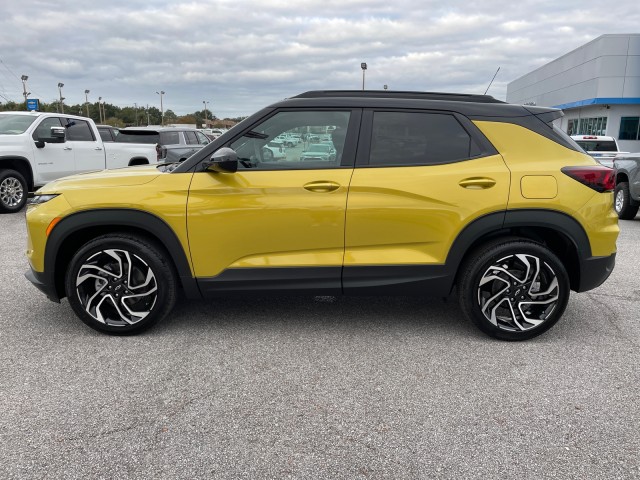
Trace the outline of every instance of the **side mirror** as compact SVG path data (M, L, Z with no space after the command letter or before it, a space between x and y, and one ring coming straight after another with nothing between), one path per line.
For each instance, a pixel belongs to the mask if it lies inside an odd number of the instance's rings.
M238 157L236 152L232 149L227 147L224 147L214 152L209 161L203 164L205 170L221 173L235 173L238 168Z
M64 127L52 126L50 130L49 136L38 136L38 143L64 143L66 140L66 132Z

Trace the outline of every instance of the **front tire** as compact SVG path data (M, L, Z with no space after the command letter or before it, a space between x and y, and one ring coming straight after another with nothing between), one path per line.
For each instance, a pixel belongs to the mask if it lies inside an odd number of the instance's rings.
M614 208L620 219L627 220L634 219L637 214L640 205L634 203L631 198L628 182L621 182L616 185L614 195Z
M565 309L569 298L570 290L568 275L564 266L555 254L543 245L525 240L507 240L486 245L473 253L462 267L458 293L461 307L468 318L482 331L495 338L512 341L527 340L543 333L553 326L561 317Z
M140 333L152 326L165 317L174 306L176 298L176 278L172 265L160 247L153 242L140 236L124 234L112 234L102 236L90 241L77 251L70 263L65 280L66 295L73 310L84 323L93 329L113 335L124 335Z
M19 211L23 208L27 201L27 196L28 190L27 183L22 174L14 170L9 169L0 171L0 213L14 213Z

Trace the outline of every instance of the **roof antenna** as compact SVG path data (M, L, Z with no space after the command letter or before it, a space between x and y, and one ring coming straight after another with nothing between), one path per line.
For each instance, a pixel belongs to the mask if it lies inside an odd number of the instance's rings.
M499 66L495 73L492 79L484 93L484 95L486 95L493 82L497 75L500 69L500 67Z

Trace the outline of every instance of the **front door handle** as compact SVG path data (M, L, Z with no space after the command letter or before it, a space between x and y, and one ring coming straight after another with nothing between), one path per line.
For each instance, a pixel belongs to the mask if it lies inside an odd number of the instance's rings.
M334 182L328 181L313 181L315 182L310 182L304 185L304 189L314 192L322 193L331 192L336 190L340 188L340 184Z
M97 146L99 147L95 147L96 152L97 151L101 151L102 149L102 147L101 147Z
M65 147L62 149L68 151L72 150L72 147Z
M480 190L481 189L487 189L493 187L497 182L493 179L485 177L471 177L473 178L468 178L460 181L459 184L463 188Z

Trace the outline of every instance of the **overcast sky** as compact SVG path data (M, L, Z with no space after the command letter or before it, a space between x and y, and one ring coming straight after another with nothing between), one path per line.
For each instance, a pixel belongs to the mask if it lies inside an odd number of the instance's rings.
M203 99L218 118L247 115L275 101L312 89L362 89L361 62L367 62L366 88L408 90L484 93L498 66L500 71L488 93L504 101L507 83L605 33L639 33L640 11L637 0L598 1L494 0L459 1L435 0L206 0L195 2L159 0L112 0L105 2L26 0L3 0L0 18L0 102L23 100L21 75L28 75L29 96L50 103L58 98L57 82L64 82L65 103L84 103L84 89L90 89L89 101L95 102L99 96L118 106L161 105L156 91L165 90L164 107L180 115L203 109Z

